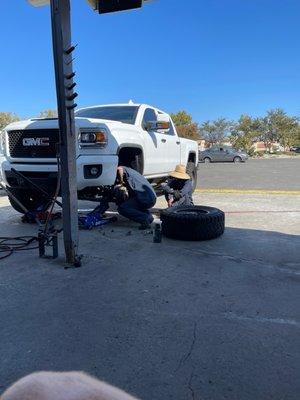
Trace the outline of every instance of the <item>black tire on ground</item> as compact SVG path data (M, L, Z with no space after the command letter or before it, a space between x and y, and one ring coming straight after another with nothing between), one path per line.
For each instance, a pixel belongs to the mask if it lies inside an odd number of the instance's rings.
M193 186L193 193L196 188L197 184L197 168L194 162L188 162L187 165L186 170L187 174L191 177Z
M204 163L210 163L211 161L212 160L208 157L205 157L204 159Z
M224 233L225 225L225 216L224 212L216 208L204 206L175 206L162 211L161 213L162 231L165 236L169 238L182 240L197 241L214 239L220 236Z
M238 163L242 162L242 161L241 157L237 156L235 158L234 156L234 161L233 159L234 163Z
M36 211L38 207L43 207L42 211L44 211L48 208L49 204L49 200L45 199L41 194L36 191L30 191L26 189L14 188L7 188L18 201L29 211ZM11 206L18 212L24 214L25 212L14 199L8 195Z

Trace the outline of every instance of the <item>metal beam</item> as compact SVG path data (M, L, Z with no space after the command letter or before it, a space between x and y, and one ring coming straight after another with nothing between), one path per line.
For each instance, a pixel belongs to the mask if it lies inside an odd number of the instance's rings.
M52 31L55 73L60 135L60 152L59 157L60 161L61 173L62 210L63 222L63 226L64 244L67 263L72 264L76 262L78 246L78 211L77 188L76 163L76 135L74 117L74 99L76 94L66 88L73 83L72 53L71 36L70 7L70 0L51 0L51 9Z

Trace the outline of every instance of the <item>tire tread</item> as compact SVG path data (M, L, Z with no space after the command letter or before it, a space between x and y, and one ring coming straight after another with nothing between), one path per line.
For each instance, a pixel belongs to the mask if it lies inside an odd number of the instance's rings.
M225 216L224 212L216 208L201 206L179 206L172 208L170 208L161 212L162 227L162 231L165 236L174 239L195 241L210 240L219 237L224 233L225 227ZM207 211L207 215L199 212L198 215L193 214L189 214L189 212L202 211ZM177 212L184 209L187 213L181 214Z

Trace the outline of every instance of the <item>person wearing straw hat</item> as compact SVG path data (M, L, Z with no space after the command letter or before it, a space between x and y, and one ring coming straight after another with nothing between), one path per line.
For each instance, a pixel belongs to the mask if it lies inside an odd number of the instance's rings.
M165 197L169 207L180 205L193 205L192 192L193 194L193 186L192 181L190 177L186 172L186 167L183 165L177 165L174 171L169 174L170 177L166 183L163 187Z

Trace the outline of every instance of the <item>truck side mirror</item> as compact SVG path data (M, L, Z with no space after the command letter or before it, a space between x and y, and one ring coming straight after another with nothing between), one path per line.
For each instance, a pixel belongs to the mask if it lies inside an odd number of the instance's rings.
M155 131L157 130L166 131L170 129L170 122L168 122L162 121L164 122L156 121L148 121L145 125L145 129L148 131Z
M168 131L170 128L170 123L171 125L170 118L167 114L163 113L158 113L157 118L157 129L163 131Z
M155 131L157 128L156 124L158 123L155 121L148 121L147 123L146 121L145 128L148 132L151 131Z
M150 121L146 122L145 127L146 130L149 131L158 131L156 130L164 131L168 131L170 128L170 118L167 114L163 113L158 113L156 119L156 121Z

